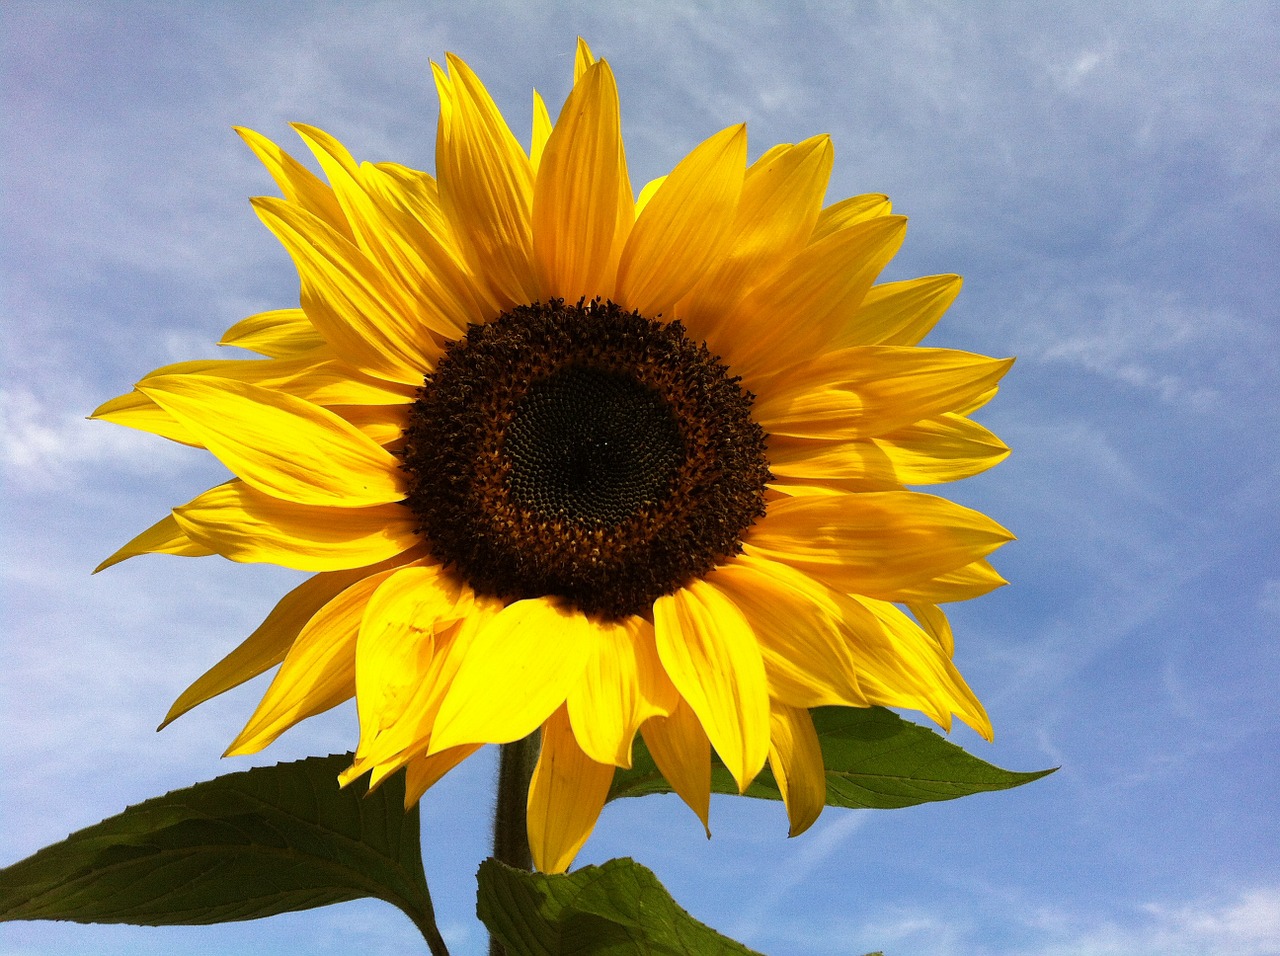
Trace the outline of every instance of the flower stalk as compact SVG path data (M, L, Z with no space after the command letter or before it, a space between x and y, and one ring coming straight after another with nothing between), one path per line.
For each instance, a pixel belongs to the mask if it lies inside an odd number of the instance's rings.
M529 787L539 751L539 733L535 732L524 738L501 746L497 798L494 819L493 857L508 866L528 871L533 869L527 829L527 801ZM491 956L505 956L506 951L502 944L491 937L489 951Z

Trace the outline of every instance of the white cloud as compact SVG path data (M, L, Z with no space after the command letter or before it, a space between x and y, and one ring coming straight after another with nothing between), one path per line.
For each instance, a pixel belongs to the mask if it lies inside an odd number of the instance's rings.
M1152 393L1162 401L1198 412L1221 410L1228 394L1265 380L1268 366L1275 364L1266 352L1270 329L1235 313L1228 306L1206 307L1187 301L1185 295L1129 283L1102 283L1080 280L1046 288L1027 297L1010 310L1010 346L1025 359L1079 369L1124 386Z
M1064 62L1049 63L1047 69L1062 89L1072 92L1078 89L1097 69L1104 59L1109 57L1109 49L1084 49Z
M900 956L1278 956L1280 952L1280 886L1257 886L1215 898L1191 902L1156 901L1102 913L1092 910L1038 906L1005 892L960 910L950 904L929 906L889 905L878 915L863 917L846 913L809 921L788 912L772 924L769 940L777 951L840 954L877 949Z
M1188 903L1150 902L1132 911L1126 918L1100 919L1080 913L1064 919L1061 914L1042 914L1028 925L1032 930L1040 926L1057 938L1016 951L1019 956L1277 956L1280 952L1280 886L1263 886L1244 889L1230 896Z
M150 435L106 423L86 420L83 411L69 411L42 401L30 390L19 389L0 389L0 469L14 487L28 490L54 487L59 483L71 481L91 466L108 464L137 473L154 473L178 467L185 462L182 452L177 446Z

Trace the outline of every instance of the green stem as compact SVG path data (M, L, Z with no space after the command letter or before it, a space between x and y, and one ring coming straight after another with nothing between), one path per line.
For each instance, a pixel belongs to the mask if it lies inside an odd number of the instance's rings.
M532 859L527 836L527 795L539 749L539 734L535 732L524 739L501 746L497 801L494 820L493 857L506 865L528 871L532 870ZM489 952L491 956L505 956L505 948L491 936Z
M434 913L428 892L425 896L425 919L418 915L410 914L411 918L424 938L432 956L450 956L447 946L435 923Z

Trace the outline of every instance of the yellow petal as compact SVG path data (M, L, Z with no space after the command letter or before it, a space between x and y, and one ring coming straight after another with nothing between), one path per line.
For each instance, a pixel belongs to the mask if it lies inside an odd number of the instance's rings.
M878 705L918 709L949 730L951 714L956 713L984 734L990 731L983 709L952 663L945 639L926 632L890 603L846 595L778 562L769 562L747 553L715 572L711 578L728 591L727 579L735 586L731 594L736 601L741 594L755 594L759 607L777 605L772 612L780 629L790 620L801 635L765 631L771 625L766 613L751 607L752 621L758 625L767 666L771 642L788 651L791 660L809 659L806 671L796 668L795 682L818 688L836 672L856 675L856 698L843 702L857 706ZM817 654L803 643L804 631L827 627L835 632L838 648ZM789 699L776 692L772 704L806 708L803 695Z
M771 436L769 442L769 467L775 478L774 486L817 484L844 491L898 490L907 482L898 475L893 460L874 440L860 440L844 442L812 441Z
M866 698L858 688L855 661L847 645L840 608L830 599L824 586L782 563L742 554L714 572L709 579L739 607L750 622L758 640L772 697L797 707L836 706L867 706Z
M973 398L954 410L954 414L967 416L972 414L986 405L990 400L994 398L998 391L998 387L993 387L986 392Z
M531 212L533 196L533 172L531 162L514 137L482 83L461 59L448 55L449 76L434 70L442 106L436 148L436 168L441 204L470 265L472 273L485 283L503 308L535 301L538 292L533 267Z
M879 627L860 630L857 649L861 659L860 684L873 704L917 709L927 714L945 729L950 730L950 717L953 713L988 740L992 740L992 727L985 709L964 680L939 641L925 631L894 604L863 597L853 597L853 601L861 605L875 617Z
M653 197L666 180L667 176L662 176L651 180L643 186L636 199L635 212L634 210L635 218L638 218Z
M351 229L331 188L276 144L255 131L241 127L235 127L236 131L265 166L287 199L350 239Z
M800 479L783 479L766 484L766 495L768 501L779 500L784 497L827 496L836 496L849 493L847 490L817 483L802 483Z
M889 458L901 484L924 485L955 481L981 473L1002 461L1010 454L1010 450L999 438L981 425L963 416L950 413L925 419L875 438L874 443Z
M602 61L587 69L569 95L540 159L533 204L534 251L542 298L563 298L572 302L584 297L612 297L618 257L631 228L633 200L623 147L617 89L608 64Z
M913 492L892 491L816 497L795 497L769 503L767 515L749 531L744 550L794 567L841 591L897 601L909 589L985 557L1014 536L985 515L938 497Z
M906 219L889 215L854 225L808 246L759 281L740 302L708 345L736 372L755 384L769 375L825 352L848 324L875 279L896 252L905 236Z
M810 242L817 242L851 225L890 215L893 209L888 197L882 194L864 194L841 200L822 210L811 235Z
M420 171L389 163L362 163L360 168L363 187L380 198L379 208L394 224L394 239L405 245L404 258L422 262L422 273L408 275L404 281L406 293L416 299L420 288L425 289L441 314L452 317L450 323L464 330L467 323L481 323L492 320L500 311L489 292L472 274L439 201L438 185L433 177Z
M326 344L316 349L281 359L212 360L168 366L151 373L139 382L139 387L167 375L180 374L229 379L281 392L316 405L407 405L414 400L417 387L387 381L364 375L336 357Z
M421 273L411 273L402 279L406 293L414 301L426 295L440 314L448 318L448 323L464 331L469 323L480 324L494 319L501 311L487 287L475 278L439 204L436 181L425 173L387 164L365 164L361 166L362 178L367 189L382 196L386 215L394 221L394 239L405 246L404 259L421 263ZM396 169L392 175L386 171L390 168Z
M135 389L130 392L107 401L94 410L88 418L109 422L160 436L179 443L194 447L203 447L202 442L171 415L148 397Z
M642 726L641 733L657 767L672 788L699 818L709 838L709 808L711 779L710 742L698 717L684 700L680 699L671 714L666 717L653 717Z
M395 571L387 570L365 577L340 592L313 615L296 638L256 711L226 752L226 756L245 755L261 750L298 722L329 709L351 698L355 692L355 658L357 635L366 604L381 583Z
M828 136L817 136L799 144L776 147L747 169L732 232L732 241L724 260L699 283L681 304L680 316L695 337L706 339L730 316L730 309L772 263L791 257L805 244L817 219L833 163L834 151Z
M404 499L404 478L397 459L332 412L285 394L254 385L202 376L188 375L148 379L138 388L196 436L223 464L257 490L293 503L352 508L395 502Z
M794 837L808 829L821 813L826 801L826 775L819 740L808 710L775 703L771 716L770 766L783 798L790 822L789 836Z
M429 641L419 640L418 647L427 651L414 659L415 677L405 682L405 691L395 703L395 712L384 706L376 725L369 724L369 732L362 734L351 773L357 775L372 767L377 778L419 758L430 750L436 717L441 703L462 663L466 659L475 638L502 609L500 601L468 594L465 616L453 623L438 619ZM454 747L442 752L461 749ZM463 745L474 748L477 744Z
M170 514L136 536L96 567L93 574L132 557L152 553L199 557L215 554L213 550L189 538Z
M540 94L534 89L533 96L533 108L530 155L531 165L535 176L540 168L541 158L547 142L551 134L553 126L546 104Z
M459 268L464 266L463 258L457 247L448 219L440 205L438 185L434 177L427 173L395 163L382 162L374 164L363 163L361 167L366 186L379 194L386 203L408 214L417 226L427 233L436 244L450 254Z
M823 355L787 370L761 388L753 416L770 435L837 440L875 437L935 415L942 414L989 390L1011 367L1012 359L994 359L954 349L874 347L852 347Z
M418 802L428 789L453 768L480 749L480 745L468 745L451 748L438 754L416 757L407 763L405 783L405 805L406 809Z
M422 375L431 369L442 348L414 312L389 291L383 274L354 243L311 214L280 200L260 197L251 201L260 219L287 249L300 275L302 307L312 323L339 356L360 370L381 378L412 385L421 384Z
M363 508L334 508L293 504L265 495L236 480L213 488L172 512L178 525L192 540L235 562L269 563L304 571L333 571L365 566L383 561L420 544L415 516L404 505L392 504Z
M618 623L597 623L589 661L580 680L570 689L567 699L569 717L579 745L594 761L630 768L632 741L640 726L650 717L669 714L678 701L678 695L662 667L657 655L652 624L633 616Z
M152 379L168 375L198 375L232 379L274 389L319 405L354 403L363 406L402 405L412 402L416 389L367 377L334 358L326 345L317 350L285 359L251 360L206 360L178 363L155 370L138 384L143 385ZM150 398L136 390L100 405L90 417L152 433L194 447L204 447L202 441Z
M347 571L318 574L308 579L285 595L249 637L189 686L175 701L158 729L162 729L178 717L202 703L255 677L281 662L299 634L317 612L345 589L370 573L371 569L361 568Z
M390 446L401 444L407 427L409 406L403 405L383 406L340 405L330 407L331 411L360 430L368 438L378 444L393 450Z
M540 598L518 601L506 607L477 635L437 714L431 747L433 753L463 743L507 743L527 736L564 702L569 691L583 676L597 627L580 612Z
M856 675L858 700L848 701L855 706L878 705L918 709L949 730L951 714L958 714L982 733L990 732L983 709L951 661L945 640L929 634L890 603L844 594L779 563L767 562L747 553L714 573L713 580L724 579L729 571L737 575L738 593L756 587L761 604L776 598L783 606L775 612L780 621L788 615L803 629L802 622L815 621L835 630L839 644L839 658L825 665L831 669ZM798 678L818 687L825 676L813 670ZM774 703L803 707L802 698L788 700L775 696ZM815 656L809 668L824 666Z
M356 652L356 693L360 727L361 750L382 731L400 720L419 685L427 678L435 651L436 632L455 623L471 609L471 589L436 564L403 567L384 580L365 606Z
M954 638L952 628L944 611L935 604L909 604L908 608L923 630L935 640L949 658L954 656Z
M338 141L317 128L295 123L295 128L316 156L327 175L352 227L359 247L377 267L383 282L381 290L397 314L411 315L442 342L463 336L469 323L480 318L468 293L469 282L462 276L453 261L427 229L394 204L385 201L386 186L370 185L367 179L377 181L381 175L371 166L368 176Z
M698 146L675 167L643 207L622 253L618 271L616 301L626 309L634 309L650 317L669 310L725 254L732 236L731 229L742 189L747 143L745 124L722 130Z
M316 330L302 309L286 309L257 313L237 322L225 332L218 344L246 349L273 358L284 358L296 356L325 345L324 339Z
M697 715L715 749L743 791L752 781L767 757L769 712L767 679L757 639L742 611L721 591L704 580L696 580L677 592L660 597L653 605L657 649L661 662L680 694Z
M595 57L585 39L578 37L575 52L574 83L578 83L589 68L597 62Z
M544 873L562 873L568 868L593 829L605 802L614 774L614 766L593 761L579 748L564 707L559 707L544 724L541 737L541 750L530 784L527 802L528 839L534 865Z
M958 275L939 275L876 285L870 289L848 324L831 342L831 349L859 345L911 346L918 344L934 326L959 293L962 281Z
M986 560L979 560L960 568L937 575L925 581L895 590L893 600L910 603L940 603L967 600L981 596L1008 583Z

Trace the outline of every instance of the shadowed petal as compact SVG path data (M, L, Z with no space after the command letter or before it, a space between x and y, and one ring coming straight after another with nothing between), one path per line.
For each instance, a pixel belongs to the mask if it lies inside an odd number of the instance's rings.
M417 520L408 509L396 503L365 508L335 508L294 504L260 493L236 480L213 488L172 512L178 526L190 539L236 562L269 563L304 571L333 571L374 564L418 545L422 541L416 532Z
M709 809L711 778L711 745L700 719L681 697L670 716L650 718L641 728L641 733L657 767L674 790L697 816L709 838Z
M782 795L790 822L789 836L795 837L807 830L821 814L826 798L826 775L819 740L808 710L775 703L771 715L771 737L769 763Z
M795 497L771 503L768 514L751 529L744 546L747 554L756 554L795 567L841 591L869 595L887 600L901 600L906 589L976 562L1013 538L1012 534L985 515L938 497L911 492L890 491L827 496Z
M534 865L544 873L561 873L565 871L592 831L607 797L614 772L613 764L595 762L582 751L571 728L565 707L559 707L542 728L540 755L530 783L527 802L528 839Z

